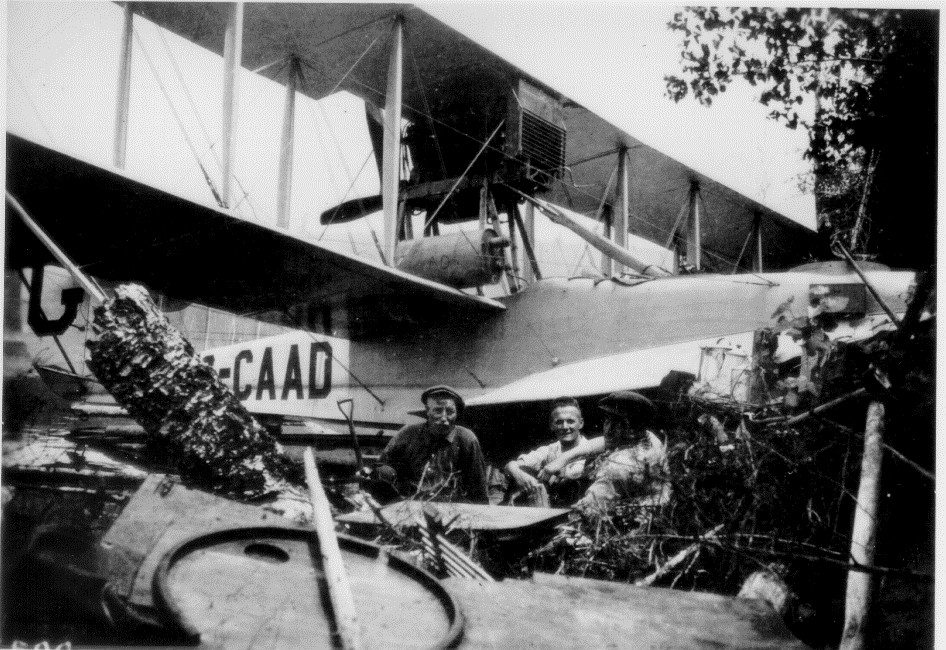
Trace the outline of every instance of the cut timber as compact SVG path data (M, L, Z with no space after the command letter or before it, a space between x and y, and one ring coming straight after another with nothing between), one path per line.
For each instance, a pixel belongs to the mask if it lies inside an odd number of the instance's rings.
M450 577L442 582L456 597L467 618L462 648L773 648L797 650L808 647L791 635L782 620L766 603L711 594L644 587L580 578L535 574L532 580L505 580L494 584Z
M191 344L173 328L151 300L146 290L137 285L121 285L116 290L116 297L95 308L93 326L97 339L87 343L91 353L89 367L110 393L147 432L151 442L168 453L171 461L183 477L217 493L244 499L255 498L284 489L288 461L281 453L275 440L252 417L230 390L220 382L214 370L197 357Z
M356 650L361 647L357 615L351 588L334 528L330 505L322 485L311 447L306 447L304 454L305 474L313 510L313 521L317 537L322 566L332 606L332 611L339 639L344 650Z
M850 556L854 563L869 566L873 564L877 529L877 521L883 452L884 405L877 401L872 401L868 407L859 487L853 525ZM840 646L840 650L857 650L866 647L865 625L871 601L873 577L869 572L849 571L848 575L845 608L845 624Z

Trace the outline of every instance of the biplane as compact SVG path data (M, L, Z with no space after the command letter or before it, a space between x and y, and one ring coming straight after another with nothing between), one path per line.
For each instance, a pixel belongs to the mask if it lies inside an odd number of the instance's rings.
M531 413L562 394L589 399L615 390L653 388L672 370L696 373L703 347L722 344L750 347L754 330L769 325L780 305L793 304L801 316L811 307L812 287L859 287L843 306L844 336L885 325L883 305L902 313L913 274L871 266L866 275L877 295L843 262L804 265L815 245L814 233L781 214L658 151L414 6L397 4L144 3L125 4L126 35L144 18L224 58L223 183L203 201L190 199L142 181L120 168L78 158L10 132L7 136L7 192L85 273L105 282L136 281L165 296L292 328L275 335L201 351L253 413L308 420L330 428L345 425L337 403L351 398L359 432L392 432L419 406L418 394L428 384L450 383L468 399L467 419L494 423L483 445L515 446L516 414ZM235 78L256 69L287 87L276 221L284 226L292 175L292 103L297 94L318 100L344 90L362 100L380 182L378 195L349 198L321 212L321 224L343 224L383 212L382 262L347 254L275 227L240 219L233 211L230 134L239 94ZM601 253L601 272L593 277L550 277L535 254L536 220L546 217L575 231ZM6 268L33 269L34 286L53 257L8 208ZM629 232L673 250L673 263L663 269L641 262L626 247ZM124 145L129 89L122 75L116 119L116 163ZM121 75L132 58L127 36Z

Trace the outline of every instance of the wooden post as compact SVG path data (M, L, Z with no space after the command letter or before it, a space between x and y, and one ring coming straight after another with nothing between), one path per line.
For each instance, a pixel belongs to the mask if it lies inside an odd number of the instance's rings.
M396 234L399 198L401 133L403 60L403 30L401 18L395 20L388 72L384 116L383 151L382 156L383 164L381 190L384 222L383 252L382 256L386 263L393 266L397 241Z
M872 565L874 559L882 464L882 452L885 408L881 402L872 401L868 407L864 440L864 449L861 467L861 474L853 525L850 555L853 562L862 565ZM847 582L844 629L839 650L860 650L866 646L865 627L872 597L873 577L869 572L849 571Z
M293 159L295 108L296 91L299 68L299 61L294 55L289 62L280 147L279 169L277 193L277 226L288 229L290 222L291 194Z
M318 543L324 572L341 646L344 650L355 650L360 647L360 636L353 596L341 552L339 548L329 503L321 483L311 447L306 447L304 451L304 462L306 479L313 509L313 522L318 538Z
M114 165L120 169L125 169L126 159L131 78L132 56L133 12L131 3L127 1L124 5L124 20L120 59L120 65L116 103L116 120L113 159Z
M227 19L224 47L224 73L222 127L222 154L223 174L221 190L222 200L225 207L232 206L232 180L234 169L235 132L237 116L238 77L242 56L243 2L236 2L231 4Z

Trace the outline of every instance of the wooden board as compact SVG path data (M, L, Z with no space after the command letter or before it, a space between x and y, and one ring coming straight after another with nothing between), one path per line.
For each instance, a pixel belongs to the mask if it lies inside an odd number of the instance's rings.
M458 503L447 503L416 501L407 500L387 505L380 511L387 521L397 527L412 527L424 519L423 513L425 509L437 516L439 520L445 523L453 521L452 527L463 530L504 532L530 528L537 526L551 526L564 520L570 511L566 509L556 508L519 507ZM373 512L356 512L343 515L336 518L339 522L357 524L381 525Z
M711 594L642 587L587 579L537 574L532 580L483 583L455 578L445 579L444 584L457 599L466 615L462 648L665 648L802 649L807 647L793 636L770 607L761 601L725 597Z

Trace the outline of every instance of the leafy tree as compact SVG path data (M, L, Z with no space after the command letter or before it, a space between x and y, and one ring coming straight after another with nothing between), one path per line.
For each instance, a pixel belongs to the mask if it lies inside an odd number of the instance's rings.
M668 27L683 34L680 74L666 77L668 95L678 102L689 94L707 106L735 80L741 78L760 89L758 100L771 109L770 116L792 128L805 127L811 139L806 155L813 161L819 223L824 231L842 231L843 241L858 252L871 253L894 266L923 267L935 259L938 25L938 11L926 10L791 8L689 8L677 13Z

